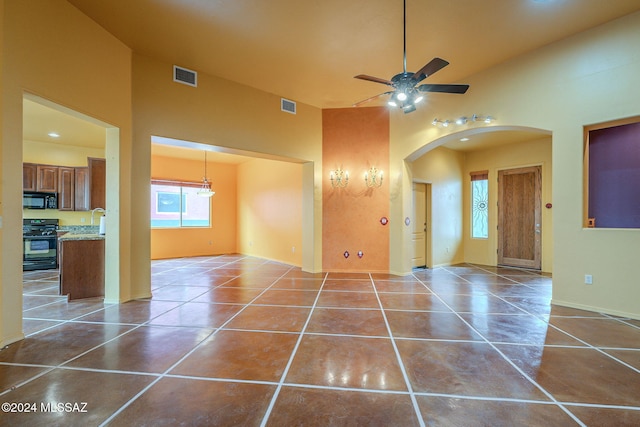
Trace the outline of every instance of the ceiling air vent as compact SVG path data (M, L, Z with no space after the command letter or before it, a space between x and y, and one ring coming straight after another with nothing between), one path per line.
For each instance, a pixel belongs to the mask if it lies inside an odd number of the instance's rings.
M197 88L197 72L195 71L180 67L174 65L173 70L173 80L176 82L192 86Z
M292 101L282 98L281 101L281 110L292 114L296 114L296 102Z

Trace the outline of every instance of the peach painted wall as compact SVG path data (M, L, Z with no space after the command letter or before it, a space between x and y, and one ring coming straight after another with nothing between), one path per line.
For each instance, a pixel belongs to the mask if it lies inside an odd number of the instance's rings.
M238 227L237 246L240 253L281 262L297 266L302 266L302 164L263 159L256 159L238 165Z
M389 225L382 225L380 221L383 216L389 218L389 188L388 179L383 180L382 186L378 188L369 188L365 185L364 174L373 166L384 172L389 170L389 118L388 111L384 106L352 109L331 109L323 110L323 174L322 178L323 196L323 224L322 228L323 270L328 271L356 272L360 271L377 272L387 272L389 268ZM346 188L333 188L329 179L331 171L339 168L349 171L349 182ZM361 259L357 255L360 250L364 253ZM347 250L350 255L347 259L343 255Z
M151 229L151 259L156 259L236 253L237 213L236 185L237 177L237 166L232 164L208 163L207 171L212 183L212 188L216 193L211 199L211 228L175 229ZM153 156L151 164L152 179L168 179L186 181L200 181L202 177L202 163L192 160Z

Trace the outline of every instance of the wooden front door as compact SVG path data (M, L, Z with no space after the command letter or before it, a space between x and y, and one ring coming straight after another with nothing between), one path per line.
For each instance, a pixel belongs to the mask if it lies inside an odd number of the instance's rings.
M523 168L499 171L498 176L498 265L541 269L541 166Z
M413 253L412 256L412 267L414 268L426 266L426 250L427 246L426 241L426 228L427 224L426 215L426 205L427 201L426 196L426 184L414 183L413 186L413 217L412 240Z

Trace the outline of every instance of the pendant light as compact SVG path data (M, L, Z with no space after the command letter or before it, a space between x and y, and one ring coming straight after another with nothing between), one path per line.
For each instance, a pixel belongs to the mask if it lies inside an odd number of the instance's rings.
M207 178L207 171L206 169L207 165L206 152L205 150L204 173L203 182L201 188L198 190L197 195L203 197L209 197L214 196L215 192L211 190L210 184Z

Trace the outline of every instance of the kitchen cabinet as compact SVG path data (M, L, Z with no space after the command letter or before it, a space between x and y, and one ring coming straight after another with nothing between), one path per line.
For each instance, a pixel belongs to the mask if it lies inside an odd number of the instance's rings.
M90 209L101 208L106 208L106 160L101 158L88 158L89 167L90 197Z
M88 211L97 207L106 208L106 160L102 158L88 158L88 166L82 167L59 166L30 163L23 163L23 191L37 191L58 193L58 209L64 211Z
M32 163L23 163L23 191L36 191L37 185L37 165Z
M49 165L37 165L36 168L37 177L36 180L36 191L45 192L49 192L58 193L58 167Z
M68 234L59 238L60 295L68 295L69 300L88 298L104 297L104 276L105 264L104 251L105 243L104 238L77 238Z
M89 167L75 167L75 195L74 199L76 211L86 211L90 210L90 182Z
M71 167L58 167L58 185L59 189L58 202L58 209L62 211L71 211L75 210L75 168Z

